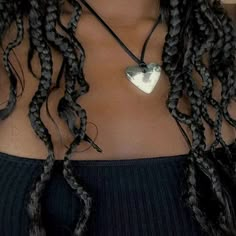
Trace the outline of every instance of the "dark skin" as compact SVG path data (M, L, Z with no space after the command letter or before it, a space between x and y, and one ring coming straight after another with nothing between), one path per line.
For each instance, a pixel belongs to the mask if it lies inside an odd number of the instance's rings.
M124 159L143 158L178 155L188 153L189 148L177 125L165 105L169 88L169 82L166 74L162 70L161 79L153 92L149 95L145 94L132 85L126 78L124 71L127 66L135 63L94 16L84 8L84 13L81 18L76 36L82 44L86 53L86 59L84 69L85 78L90 85L90 91L78 100L82 107L86 109L88 120L87 133L93 140L96 134L96 129L90 122L95 123L98 128L98 136L95 142L104 152L99 153L92 148L84 152L80 152L89 147L88 143L82 142L73 157L74 160L111 159ZM9 118L4 121L0 122L0 152L4 152L22 157L44 159L47 155L47 150L42 141L35 135L28 118L28 105L37 87L37 82L28 71L26 61L26 50L29 46L27 39L14 51L20 60L26 82L24 94L18 101L16 108ZM142 46L159 12L158 4L153 0L135 0L135 7L128 8L127 1L108 1L104 0L96 1L87 1L107 23L135 55L140 56ZM156 29L149 42L145 56L145 61L162 63L161 57L167 29L166 24L160 24ZM64 91L61 87L49 97L49 108L54 119L58 125L63 137L63 141L67 146L72 141L72 137L65 124L58 116L56 110L57 104ZM45 104L42 109L41 117L51 133L55 149L56 159L62 159L66 149L61 143L57 130L46 114ZM1 102L7 99L8 84L2 64L0 64L1 78L0 84L1 88ZM224 121L222 132L223 136L227 143L232 143L235 136L233 128ZM53 51L54 67L53 81L55 81L63 58L57 52ZM206 141L208 148L214 139L214 134L204 122L206 130ZM70 6L65 6L67 11L61 19L65 24L69 18ZM40 72L38 59L34 58L34 70L39 76ZM11 54L11 60L20 75L20 68L16 61L15 57ZM188 113L188 106L183 99L179 107ZM229 110L236 118L236 107L233 103ZM215 86L214 93L215 97L219 97L219 86ZM5 36L9 39L14 36L14 29ZM191 133L184 124L183 127L191 139ZM199 83L201 78L195 75ZM133 6L130 0L128 5ZM215 111L210 111L213 116Z

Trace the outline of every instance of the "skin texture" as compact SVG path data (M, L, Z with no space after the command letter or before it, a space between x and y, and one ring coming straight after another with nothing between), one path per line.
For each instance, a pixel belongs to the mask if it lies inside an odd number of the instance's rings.
M225 4L225 8L230 15L233 19L236 24L236 0L233 4L233 2L229 4Z
M84 152L80 152L89 147L88 143L83 143L75 150L79 152L72 157L77 160L90 159L126 159L177 155L187 153L189 149L175 121L169 113L165 103L169 88L168 78L163 71L158 85L150 95L144 94L133 86L125 77L124 71L127 66L136 64L125 52L96 18L86 9L81 17L76 34L85 49L86 55L84 70L85 77L90 85L90 93L80 98L80 105L86 109L89 122L95 123L98 128L98 136L95 143L104 151L100 154L92 148ZM14 50L20 62L24 72L25 84L25 90L22 96L18 101L16 108L10 117L0 123L0 151L15 155L33 158L45 159L47 151L44 145L33 132L28 119L28 105L33 95L38 83L29 72L26 65L26 51L29 42L25 39L21 45ZM140 55L143 43L159 13L157 2L153 0L132 0L127 7L125 0L119 1L94 0L88 2L107 23L135 55ZM156 29L149 42L145 56L145 62L162 62L161 56L167 30L166 25L160 24ZM67 145L73 140L64 122L57 116L56 106L63 93L63 86L49 97L49 108L53 117L59 128L63 138L63 142ZM66 148L62 145L56 128L46 114L45 104L42 109L42 119L52 135L56 157L56 159L62 159ZM233 130L224 120L222 134L227 143L232 143L235 137ZM53 55L54 61L54 82L59 71L62 59L60 55L54 51ZM0 64L0 69L2 76L0 83L2 90L8 91L8 84L2 64ZM207 147L213 142L214 135L205 123ZM96 135L96 129L92 124L88 124L87 133L93 139ZM21 70L14 55L10 55L11 61L21 76ZM61 22L66 23L69 18L70 8L65 5L65 13ZM34 59L34 72L39 75L40 70L37 59ZM232 104L229 111L236 118L236 103ZM180 104L181 108L189 112L187 103L183 99ZM220 87L216 84L214 91L215 98L219 97ZM7 92L0 95L1 102L5 101L8 96ZM14 38L14 27L5 37ZM192 133L182 124L190 139ZM200 78L195 72L196 78L201 86ZM131 7L134 3L135 1L135 7ZM26 37L28 32L25 30Z

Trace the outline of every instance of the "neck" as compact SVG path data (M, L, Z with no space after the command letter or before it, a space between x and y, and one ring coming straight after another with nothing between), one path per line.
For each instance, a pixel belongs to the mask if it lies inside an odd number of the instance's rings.
M134 22L138 20L143 19L151 18L156 19L159 14L159 0L119 0L120 1L114 0L83 0L85 1L92 7L97 14L105 20L118 21L122 23L123 22ZM83 13L86 14L92 14L85 5L80 1L82 0L77 0L80 4L82 8Z

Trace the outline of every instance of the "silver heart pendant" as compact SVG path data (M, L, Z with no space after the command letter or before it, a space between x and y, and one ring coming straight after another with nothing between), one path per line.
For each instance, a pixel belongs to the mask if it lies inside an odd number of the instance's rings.
M147 64L147 69L146 67L145 72L142 70L144 69L139 66L133 66L127 67L126 72L127 77L129 81L130 81L137 87L144 92L148 94L152 92L157 83L160 78L161 72L161 66L155 63L149 63L151 64Z

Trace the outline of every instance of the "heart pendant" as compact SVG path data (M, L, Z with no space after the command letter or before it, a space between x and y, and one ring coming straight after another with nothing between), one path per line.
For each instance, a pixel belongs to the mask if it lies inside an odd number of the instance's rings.
M137 87L144 92L148 94L152 92L157 83L160 78L161 72L161 66L157 64L153 63L149 63L151 64L147 64L147 67L145 72L142 70L144 69L139 66L135 66L127 67L126 72L127 77L129 81L130 81Z

